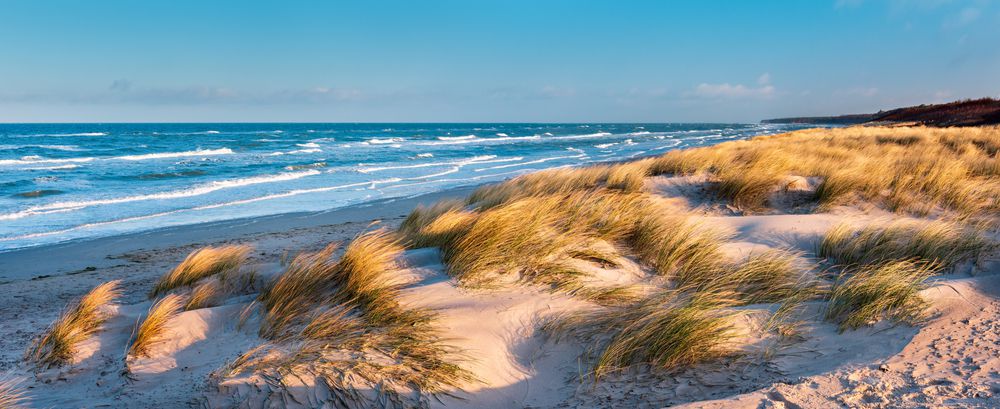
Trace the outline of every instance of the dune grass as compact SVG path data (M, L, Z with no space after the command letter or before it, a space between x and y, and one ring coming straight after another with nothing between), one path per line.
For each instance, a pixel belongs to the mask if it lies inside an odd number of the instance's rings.
M725 308L733 303L732 294L722 292L663 290L636 303L617 307L596 309L561 317L546 324L544 330L560 339L571 334L589 342L593 363L591 373L596 381L610 374L638 367L646 367L668 371L680 369L730 355L736 352L730 342L733 336L730 320L733 313Z
M673 151L648 161L648 175L705 173L719 182L718 196L752 212L767 206L766 195L780 187L780 181L787 176L819 177L821 181L815 194L820 209L865 200L895 212L922 215L943 211L953 213L961 217L994 216L1000 205L996 192L1000 186L995 170L997 153L1000 148L1000 128L849 127L837 129L812 129L777 135L757 137L749 141L732 141L709 147Z
M181 263L170 272L161 277L150 293L150 298L155 297L177 288L191 285L204 278L215 275L220 275L223 280L229 275L237 272L246 261L253 247L245 245L231 245L216 247L206 247L196 250L188 255Z
M223 377L245 372L260 374L268 379L281 379L287 376L316 379L330 389L334 398L348 406L366 407L372 405L395 407L410 407L424 405L428 397L447 393L474 379L471 374L454 361L460 354L445 344L433 324L434 314L423 309L408 307L400 302L400 284L393 279L402 250L398 237L383 229L359 235L347 245L339 258L333 258L338 246L332 244L320 252L299 254L290 262L286 271L265 287L258 298L262 313L260 334L271 341L249 351L217 372ZM424 220L411 226L427 224Z
M213 277L209 277L200 281L192 290L183 309L190 310L212 307L217 303L224 294L221 280Z
M66 309L44 334L35 340L28 354L28 360L40 367L48 368L62 365L71 362L78 345L98 331L107 318L107 313L101 309L108 306L121 296L120 287L120 281L116 280L98 285Z
M839 326L840 331L859 328L884 318L906 323L915 323L921 318L926 307L926 303L918 293L924 286L925 280L935 274L939 266L933 263L910 261L892 261L885 263L865 266L854 272L845 273L834 286L829 299L825 317Z
M24 404L28 402L28 398L26 394L26 389L22 384L22 380L5 375L0 377L0 409L20 409L25 407Z
M184 304L184 297L177 294L167 294L167 295L153 303L143 320L136 328L128 346L127 353L128 357L148 357L157 344L164 341L164 337L169 321L174 318L182 311Z
M973 228L954 222L938 220L928 222L906 221L872 224L857 228L849 224L840 224L829 230L824 236L819 246L818 253L820 257L827 257L839 263L849 265L868 264L894 260L916 259L936 262L945 268L951 268L961 261L975 258L991 245L979 229Z

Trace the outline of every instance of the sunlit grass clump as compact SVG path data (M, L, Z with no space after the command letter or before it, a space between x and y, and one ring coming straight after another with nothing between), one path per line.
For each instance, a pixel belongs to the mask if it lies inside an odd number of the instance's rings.
M936 262L947 269L962 261L973 258L988 248L989 242L978 229L970 228L958 223L943 221L921 222L910 221L906 222L878 223L856 228L847 223L836 226L827 232L820 244L818 254L822 257L828 257L839 263L848 265L867 264L893 260L917 259Z
M724 292L688 292L667 290L651 296L637 303L605 309L596 309L561 317L548 324L545 329L559 338L574 335L590 342L593 362L592 375L598 380L610 374L643 366L669 371L683 368L728 356L736 352L730 342L734 334L730 319L733 313L725 308L733 303L732 295Z
M168 323L180 313L185 305L183 296L176 294L168 294L152 304L143 320L136 328L128 346L127 353L129 357L149 357L154 347L159 343L164 342Z
M865 266L854 272L847 273L834 285L828 304L825 317L838 325L840 330L853 329L872 324L880 319L890 319L905 323L915 323L922 317L927 304L918 293L924 288L925 280L933 275L938 268L936 264L908 261L894 261L881 264Z
M471 373L456 364L457 352L443 343L433 323L435 316L431 312L403 305L400 301L401 284L395 279L402 247L396 235L383 230L361 234L348 244L339 258L334 257L339 246L331 245L318 252L300 254L291 261L286 270L262 291L258 298L261 311L260 335L270 341L246 353L218 372L223 378L243 373L259 374L269 379L280 379L287 376L316 378L330 388L335 399L348 405L363 407L389 402L392 407L419 406L431 396L448 393L473 379Z
M66 309L62 314L43 335L36 339L29 352L28 359L40 367L52 367L61 365L71 362L76 349L79 344L95 334L108 317L108 312L103 310L120 297L120 281L114 280L97 286Z
M188 255L185 260L170 272L161 277L152 290L149 296L154 297L180 287L189 286L204 278L218 274L223 280L228 276L238 272L240 268L246 261L252 248L246 245L232 245L217 247L205 247L197 250Z

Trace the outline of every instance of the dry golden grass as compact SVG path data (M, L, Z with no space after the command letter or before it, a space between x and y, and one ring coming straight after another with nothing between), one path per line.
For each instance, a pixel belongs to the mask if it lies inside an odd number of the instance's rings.
M0 376L0 409L20 409L25 407L24 404L28 402L26 393L26 389L22 384L22 380L8 376Z
M197 250L188 255L185 260L170 272L161 277L150 293L150 297L154 297L183 286L189 286L204 278L215 275L220 275L223 280L229 275L237 272L247 259L253 248L244 244L218 247L205 247Z
M78 345L95 333L108 317L100 310L108 306L120 297L121 293L119 289L120 281L114 280L97 286L65 310L43 335L36 339L29 352L28 359L39 366L48 368L61 365L71 361Z
M399 229L400 236L404 238L405 243L408 247L417 248L440 246L448 242L457 234L466 228L472 218L472 213L464 210L465 204L460 200L442 200L428 207L418 206L403 221Z
M390 401L390 407L417 407L430 396L445 394L472 380L472 375L453 361L458 353L444 344L432 322L434 315L424 310L406 307L399 302L399 285L393 277L402 248L393 234L380 230L359 235L347 246L338 261L332 258L337 246L329 246L321 252L301 254L290 263L287 270L258 296L263 314L261 335L273 341L251 350L217 372L222 377L249 371L261 374L270 379L281 379L287 376L315 378L329 386L335 397L349 406L364 407Z
M222 283L218 278L210 277L200 281L192 290L184 307L185 310L191 310L212 307L216 305L224 295L224 291Z
M893 211L921 215L939 211L952 212L962 217L981 216L995 217L1000 205L997 193L1000 189L996 161L1000 145L1000 128L851 127L836 129L813 129L720 144L715 146L670 152L649 162L649 174L689 174L704 172L718 179L720 197L748 210L755 210L765 205L767 194L775 189L783 178L788 176L819 177L822 181L816 193L819 206L823 208L861 200L871 202Z
M558 338L574 335L590 342L593 361L592 374L597 381L606 375L639 366L647 366L660 370L674 370L730 355L736 352L730 342L733 335L730 319L732 312L726 309L733 301L732 294L724 292L691 292L680 290L665 290L633 304L593 310L558 318L547 324L543 329Z
M853 329L870 324L882 318L892 319L900 322L913 323L922 318L927 303L919 296L919 291L924 288L924 281L937 272L938 266L932 263L908 261L892 261L881 264L867 265L852 273L845 273L833 288L827 307L826 318L838 324L840 330Z
M176 294L168 294L152 304L144 319L136 328L128 347L128 357L148 357L157 343L163 342L168 322L175 317L182 311L184 304L184 297Z
M989 247L990 243L978 229L970 228L958 223L938 220L929 222L901 221L868 225L861 228L854 228L849 223L836 226L827 232L819 246L818 254L822 257L828 257L839 263L850 265L875 263L894 260L917 259L936 262L945 268L950 268L961 261L974 258Z

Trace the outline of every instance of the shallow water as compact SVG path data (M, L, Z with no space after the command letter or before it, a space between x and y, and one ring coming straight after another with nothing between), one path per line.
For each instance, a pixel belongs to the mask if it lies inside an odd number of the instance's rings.
M0 124L0 250L210 221L302 211L328 210L381 198L401 197L498 180L540 169L653 155L670 150L798 129L792 125L732 124L272 124Z

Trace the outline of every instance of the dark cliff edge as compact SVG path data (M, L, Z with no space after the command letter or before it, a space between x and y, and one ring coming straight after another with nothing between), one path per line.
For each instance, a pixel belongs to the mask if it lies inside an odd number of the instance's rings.
M873 125L919 125L945 127L954 126L979 126L1000 124L1000 100L989 98L966 100L940 104L921 105L901 108L869 114L857 114L821 117L793 117L762 120L761 123L772 124L790 123L795 124L813 124L846 125L866 124Z

